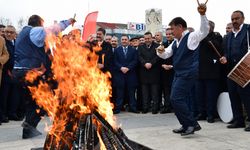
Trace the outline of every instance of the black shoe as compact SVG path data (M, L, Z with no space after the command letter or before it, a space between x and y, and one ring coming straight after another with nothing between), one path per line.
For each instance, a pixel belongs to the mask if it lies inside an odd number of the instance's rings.
M135 109L129 109L129 112L135 113L139 114L137 113L141 113Z
M208 123L214 123L215 121L213 117L208 117L207 120Z
M185 131L186 130L182 127L178 129L174 129L173 132L174 133L181 134L179 133L184 133ZM194 131L198 131L201 130L201 126L198 124L196 124L194 128Z
M160 115L161 114L171 113L171 110L169 109L163 109L160 111Z
M4 123L8 123L9 121L8 117L2 117L2 118L1 122Z
M22 137L24 139L32 138L37 136L42 135L42 133L38 131L38 130L34 128L35 129L31 129L23 128L23 132Z
M194 131L198 131L201 130L201 126L197 123L194 128Z
M174 134L175 133L180 134L185 132L185 129L182 127L178 128L180 129L176 129L172 130Z
M250 130L250 126L247 127L243 130L249 132Z
M33 127L27 123L25 121L22 125L23 127L23 131L22 138L25 139L32 138L37 136L42 135L42 133L38 131L35 127Z
M121 111L117 109L113 111L113 114L119 114L120 112Z
M158 114L158 111L153 110L152 113L153 114Z
M11 115L10 114L8 118L10 119L8 120L21 121L24 119L22 118L20 118L15 114Z
M196 118L197 122L199 120L206 120L206 116L202 114L198 114Z
M144 114L148 113L148 110L143 110L142 113Z
M245 126L245 124L244 123L240 123L236 121L234 123L227 126L227 128L231 128L229 129L236 128L244 128Z
M181 133L181 136L188 136L186 135L194 134L195 128L196 127L190 126L189 126L185 131Z
M0 120L0 126L2 124Z

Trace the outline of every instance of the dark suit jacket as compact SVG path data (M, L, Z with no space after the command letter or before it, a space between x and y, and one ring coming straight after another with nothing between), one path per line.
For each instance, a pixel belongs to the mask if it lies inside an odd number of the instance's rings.
M219 59L220 59L219 57L213 49L211 45L210 46L209 41L211 41L221 55L223 55L222 48L222 42L223 40L221 35L217 32L210 32L207 36L207 37L203 39L200 43L199 54L199 79L218 79L220 78L221 70L221 65Z
M100 69L104 72L108 72L106 71L112 72L113 66L113 55L112 48L111 44L104 41L103 42L101 46L101 48L103 49L98 52L97 53L99 57L98 59L98 63L103 64L104 64L104 68ZM103 58L103 54L104 56L104 61Z
M174 71L173 69L167 70L165 70L165 69L161 67L161 84L165 86L169 86L170 87L172 83L174 75ZM164 59L160 58L160 63L161 65L165 64L169 65L173 65L173 61L171 56L170 58ZM164 48L166 48L174 41L167 41L163 43Z
M115 64L114 71L114 75L113 77L115 86L120 87L124 87L126 83L128 87L133 87L137 86L137 81L136 68L138 60L138 57L137 50L130 46L128 46L128 50L126 56L126 58L124 54L122 45L121 47L120 45L119 47L115 49L114 54L114 66ZM125 67L129 68L129 70L125 75L120 69L122 68L120 67Z
M149 49L146 45L146 44L139 46L138 51L140 66L140 79L141 83L147 84L148 83L160 83L160 69L161 65L160 63L160 59L156 53L156 48L160 45L153 42L150 47ZM143 66L147 63L151 63L152 64L152 68L148 70Z

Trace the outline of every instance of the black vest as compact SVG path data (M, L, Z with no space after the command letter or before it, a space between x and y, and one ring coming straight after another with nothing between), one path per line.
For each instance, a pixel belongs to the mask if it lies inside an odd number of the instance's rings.
M179 45L179 47L177 47L176 42L175 40L172 46L173 52L173 67L175 72L175 76L184 77L197 77L198 73L198 51L197 49L193 50L190 50L187 46L187 41L190 33L187 33L183 38Z

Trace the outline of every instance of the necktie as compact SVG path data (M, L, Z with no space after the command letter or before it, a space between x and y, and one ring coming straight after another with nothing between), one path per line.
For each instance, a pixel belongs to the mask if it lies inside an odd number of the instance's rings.
M125 57L127 53L127 48L125 47L124 46L123 50Z

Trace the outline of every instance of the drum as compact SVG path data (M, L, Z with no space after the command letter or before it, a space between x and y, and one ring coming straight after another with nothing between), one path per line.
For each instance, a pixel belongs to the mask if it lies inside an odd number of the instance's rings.
M245 54L245 55L231 71L228 75L227 77L231 79L241 86L242 87L244 88L250 81L250 51L247 51L249 52Z
M226 123L228 123L233 120L233 115L232 111L231 104L228 92L222 92L219 96L217 102L217 108L218 114L222 121Z

